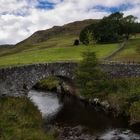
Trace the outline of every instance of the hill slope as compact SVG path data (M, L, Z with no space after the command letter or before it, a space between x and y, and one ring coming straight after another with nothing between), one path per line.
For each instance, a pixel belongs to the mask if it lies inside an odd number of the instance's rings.
M63 36L68 35L75 36L79 36L80 31L85 27L93 23L94 22L98 21L97 20L89 19L87 20L82 21L78 21L71 23L67 24L63 26L55 26L49 29L35 32L35 33L28 38L18 43L17 45L30 44L34 44L46 41L51 38L58 36Z
M91 46L79 45L78 47L73 45L74 40L78 38L79 36L80 31L86 26L95 22L97 22L97 20L86 20L84 21L80 21L68 24L60 27L56 27L56 26L50 29L42 31L39 31L35 33L31 36L25 40L19 43L12 47L0 47L0 67L3 67L11 65L20 65L46 62L63 61L78 61L82 59L82 52L88 49L92 51L96 52L97 56L99 59L103 59L108 56L113 52L118 49L119 45L117 43L115 44L97 44L93 48L92 44ZM139 43L140 38L138 37L136 41L136 39L130 40L130 44L133 40L136 43L133 43L137 46ZM135 52L135 48L139 49L133 45L130 46L134 52L133 56L140 51L136 51ZM139 53L137 59L138 61L136 62L140 62L140 57ZM114 60L118 60L115 55ZM129 50L130 54L132 53L133 52ZM123 53L124 57L127 54ZM122 59L123 58L119 59L121 61ZM130 55L128 56L130 59Z
M18 43L12 47L10 47L0 48L0 57L6 56L8 55L15 54L28 50L41 49L53 47L68 47L72 45L74 39L79 38L79 34L82 29L86 26L92 24L92 23L98 21L93 19L89 19L87 20L82 21L78 21L71 23L67 24L63 26L55 26L52 28L45 30L35 32L35 33L28 38Z
M140 63L140 34L138 35L136 36L138 37L131 37L131 38L128 42L127 46L120 52L112 58L112 59L116 61L131 62L136 62Z

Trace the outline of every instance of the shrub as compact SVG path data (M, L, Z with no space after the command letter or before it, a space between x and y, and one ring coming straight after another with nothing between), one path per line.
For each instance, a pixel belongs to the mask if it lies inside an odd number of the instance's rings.
M72 45L77 46L80 44L78 39L76 39L75 41L74 39L74 44Z
M130 116L131 124L140 123L140 101L136 101L138 102L134 102L131 106L129 112L130 112Z
M15 98L10 97L6 98L6 97L0 99L0 140L41 140L53 140L53 136L49 134L46 133L42 126L43 124L43 120L41 115L39 111L36 106L35 106L26 98Z

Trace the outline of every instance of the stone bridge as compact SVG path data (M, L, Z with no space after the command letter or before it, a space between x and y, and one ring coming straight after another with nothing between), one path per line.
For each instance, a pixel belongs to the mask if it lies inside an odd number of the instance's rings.
M16 95L20 95L24 94L25 89L28 90L30 90L36 83L45 78L52 75L60 77L65 79L65 78L69 79L74 80L74 71L77 66L77 63L73 62L58 62L54 63L49 63L37 64L21 66L11 67L5 68L1 68L0 71L0 96L3 95L12 95L10 96ZM100 66L102 70L106 72L112 77L128 77L132 76L139 77L140 75L140 64L123 64L120 63L116 64L101 64Z

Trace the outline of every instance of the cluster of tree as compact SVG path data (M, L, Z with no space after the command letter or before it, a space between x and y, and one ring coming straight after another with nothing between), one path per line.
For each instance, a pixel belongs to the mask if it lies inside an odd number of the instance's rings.
M129 39L129 36L133 34L140 33L140 23L136 22L136 20L137 18L131 15L124 17L124 14L119 12L117 12L112 14L107 17L105 17L99 21L88 26L83 29L80 34L80 41L85 44L89 44L91 39L94 40L96 40L96 42L103 43L109 43L116 42L124 38ZM91 36L89 40L89 32L92 37Z

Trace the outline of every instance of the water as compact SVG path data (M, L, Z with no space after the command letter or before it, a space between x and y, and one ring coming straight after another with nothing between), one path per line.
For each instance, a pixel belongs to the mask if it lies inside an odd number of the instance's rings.
M36 106L37 104L37 106L41 113L44 119L45 118L52 117L59 112L62 106L62 105L59 101L56 93L46 92L48 93L42 92L40 92L33 90L31 91L30 91L28 95L29 97Z
M140 135L138 134L133 133L128 126L128 123L126 118L114 118L111 116L106 114L102 111L97 109L92 106L86 105L82 102L72 97L64 96L66 97L61 98L60 99L56 93L46 92L41 92L33 90L29 92L29 97L35 105L37 105L42 114L43 117L51 124L56 124L56 123L63 127L66 126L74 127L79 125L83 127L87 128L88 132L91 135L101 136L99 137L104 140L110 140L114 138L112 137L116 136L120 137L125 140L133 139L131 140L137 139L135 140L140 140ZM136 129L137 130L140 134L140 129Z

